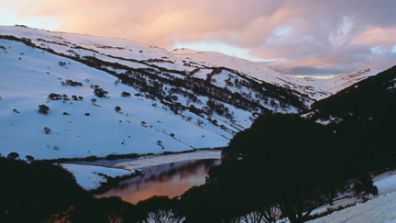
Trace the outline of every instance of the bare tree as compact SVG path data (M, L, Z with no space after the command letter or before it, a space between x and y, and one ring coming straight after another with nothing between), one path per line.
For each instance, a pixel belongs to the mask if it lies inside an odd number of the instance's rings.
M239 217L233 219L231 223L275 223L280 219L281 215L281 211L278 207L272 206L271 207L267 207L260 210L253 211L249 213Z
M147 219L142 223L180 223L184 221L185 219L184 217L180 216L176 216L172 210L168 209L161 209L159 210L153 211L149 213Z

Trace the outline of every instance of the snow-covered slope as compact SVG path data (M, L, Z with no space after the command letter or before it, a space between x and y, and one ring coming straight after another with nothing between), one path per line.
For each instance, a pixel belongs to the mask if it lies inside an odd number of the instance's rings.
M82 157L95 155L102 156L114 154L142 153L187 150L193 148L204 148L225 146L232 135L228 132L214 125L206 119L187 111L183 112L185 116L175 115L173 111L156 101L138 95L140 91L123 84L115 84L117 78L106 73L77 62L48 53L44 51L29 47L19 42L4 40L0 40L0 45L7 48L0 51L0 107L0 151L4 155L16 150L21 156L30 155L37 158ZM109 92L107 98L95 97L94 90L90 85L98 85ZM67 95L67 100L49 100L48 96L52 93ZM41 103L47 105L50 109L47 115L38 113L38 107ZM81 83L83 86L61 86L67 80L71 80ZM235 109L242 115L249 117L249 113ZM131 97L122 97L122 92L129 92ZM72 100L73 95L84 98L81 100ZM45 126L51 130L47 135L44 131ZM116 106L122 107L120 112L115 111ZM67 64L62 67L59 62Z
M359 203L354 206L335 212L327 216L310 221L308 223L342 223L346 222L351 223L392 223L396 222L396 177L394 172L386 173L378 177L374 178L374 183L377 187L379 192L379 196L375 198L364 203Z
M313 84L312 80L280 74L261 63L255 63L215 53L206 53L183 50L169 51L159 48L140 45L130 41L40 30L16 26L11 27L0 26L0 151L3 156L14 151L23 157L29 154L38 159L96 156L105 156L111 154L138 154L188 150L192 148L226 147L230 138L237 132L248 127L258 114L283 113L295 113L303 111L318 98L326 96L341 88L330 89L327 84ZM332 79L340 80L334 85L343 87L362 78L361 74L345 80L337 77ZM45 105L50 108L47 115L38 113L38 105Z
M114 39L67 33L53 32L17 26L16 27L0 26L0 35L5 36L13 36L19 38L24 38L41 47L50 49L58 53L70 56L88 57L92 56L104 61L112 63L116 63L133 68L164 70L173 75L181 77L179 72L196 77L206 79L209 74L213 71L213 68L227 68L256 81L260 83L264 82L274 85L293 90L306 95L312 99L317 100L327 97L353 84L379 72L378 70L366 69L352 73L332 75L289 75L278 72L270 68L267 63L261 62L254 62L214 52L202 52L185 49L178 49L171 51L156 47L138 44L128 40ZM118 72L122 72L121 68ZM172 71L177 73L172 74Z
M342 223L346 222L351 223L392 223L396 222L396 193L391 193L393 194L383 195L379 197L362 204L357 204L357 205L340 211L332 214L328 216L311 221L308 222L313 223Z
M270 68L266 62L254 62L250 61L213 52L198 52L187 49L177 49L171 52L180 57L185 57L208 66L218 66L225 67L236 70L249 76L255 79L255 80L269 83L299 92L314 100L320 100L335 94L341 90L356 83L380 72L380 70L371 69L367 68L357 72L341 74L327 75L316 74L308 75L299 75L297 74L291 75L280 73Z
M295 78L300 79L303 83L297 81L297 82L307 86L313 86L312 92L311 96L318 100L326 98L337 93L342 90L367 78L378 74L382 70L375 69L371 69L367 68L356 72L343 74L325 75L294 75Z

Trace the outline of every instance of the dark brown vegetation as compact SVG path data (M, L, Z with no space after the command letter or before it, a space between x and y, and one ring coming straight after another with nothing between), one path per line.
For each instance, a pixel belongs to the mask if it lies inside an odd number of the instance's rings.
M39 108L38 111L39 113L44 114L46 114L44 115L48 114L50 109L47 105L42 104L37 107Z

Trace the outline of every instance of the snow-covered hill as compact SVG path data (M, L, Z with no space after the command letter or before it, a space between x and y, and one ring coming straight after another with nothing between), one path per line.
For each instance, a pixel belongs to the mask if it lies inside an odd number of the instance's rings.
M258 114L283 113L296 113L306 110L315 100L326 97L372 74L368 71L331 77L325 81L311 78L281 74L269 68L264 63L256 63L215 53L196 52L187 50L168 51L163 49L136 44L130 41L40 30L17 26L10 27L0 25L0 152L3 156L14 151L23 157L29 155L41 159L99 156L105 156L111 154L138 154L188 150L194 148L222 147L227 145L230 138L237 132L248 127ZM49 107L49 114L38 113L39 104Z
M204 148L225 146L232 134L211 123L208 119L187 111L179 115L158 101L145 98L141 91L123 84L117 84L117 78L104 72L66 58L60 57L38 49L28 47L22 43L8 40L0 40L0 45L7 48L0 53L0 97L0 151L4 155L16 150L21 156L30 155L36 158L80 157L93 156L104 156L111 154L141 153L188 150L193 148ZM106 97L97 97L92 86L97 85L109 92ZM37 107L42 104L49 106L49 114L40 114ZM52 93L61 95L62 100L51 100L47 97ZM82 86L63 85L68 79L82 84ZM249 113L235 108L240 116L249 119ZM131 96L122 97L122 92L129 92ZM121 111L115 112L115 106L120 106ZM45 133L44 127L50 129L48 134ZM77 100L73 100L73 96L77 96Z

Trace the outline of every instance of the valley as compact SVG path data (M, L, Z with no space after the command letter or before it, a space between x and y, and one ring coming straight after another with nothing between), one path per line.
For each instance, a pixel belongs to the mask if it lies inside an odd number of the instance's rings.
M289 74L278 71L265 62L254 62L213 52L203 52L184 49L168 50L153 46L147 46L127 40L42 30L19 26L0 26L0 160L7 182L18 182L18 187L8 184L6 190L15 190L22 185L21 176L42 179L31 188L42 192L44 206L52 202L59 204L53 212L44 213L36 219L67 219L71 217L93 219L96 209L105 211L98 218L128 219L132 222L143 222L153 216L173 222L296 222L372 222L374 218L388 223L395 219L394 151L391 142L394 123L396 66L386 70L366 68L343 74ZM14 212L0 206L0 218L15 217ZM67 199L55 201L53 195L63 190ZM24 199L20 198L21 203L11 207L17 210L24 205ZM32 194L32 201L39 201L40 194ZM30 196L28 189L22 198ZM258 216L262 219L257 221L251 220ZM4 170L16 168L9 173ZM27 214L35 211L26 209Z

